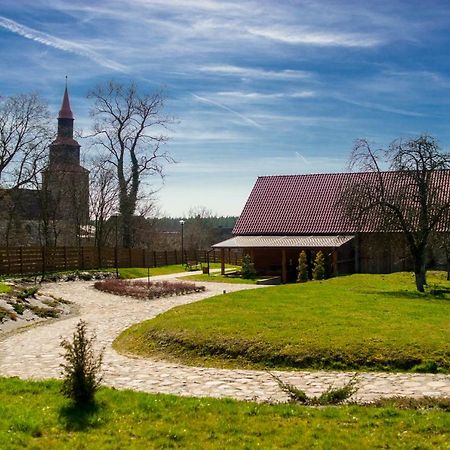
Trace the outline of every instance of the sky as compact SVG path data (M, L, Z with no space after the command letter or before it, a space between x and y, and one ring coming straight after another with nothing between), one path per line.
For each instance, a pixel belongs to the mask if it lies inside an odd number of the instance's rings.
M161 214L180 217L187 214L190 208L204 206L219 215L239 215L257 177L264 175L316 173L345 171L354 140L364 137L377 146L386 146L396 138L406 138L428 133L437 138L443 149L450 149L450 2L427 0L383 1L265 0L70 0L0 0L0 95L37 92L48 101L52 114L57 115L67 74L76 129L87 135L92 124L89 116L90 102L86 97L87 91L111 79L122 82L135 81L143 93L162 89L166 98L165 112L177 119L170 127L167 149L177 163L166 165L164 182L155 177L151 181L159 190L157 195Z

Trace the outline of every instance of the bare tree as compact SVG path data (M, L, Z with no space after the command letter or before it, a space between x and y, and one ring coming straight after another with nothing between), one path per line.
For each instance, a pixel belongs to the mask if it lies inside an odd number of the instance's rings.
M163 95L159 92L151 94L145 93L141 94L134 83L125 85L111 81L105 85L98 86L87 96L95 101L91 113L95 120L93 137L95 143L103 148L108 156L107 162L114 167L118 185L119 203L119 210L121 217L121 226L122 244L126 247L133 247L133 217L135 213L142 183L150 175L163 175L163 164L172 161L171 156L162 148L169 138L163 133L172 119L162 114L164 103Z
M351 157L351 168L370 173L352 177L343 191L341 201L347 218L361 230L370 222L372 229L375 224L381 231L394 232L401 232L404 236L414 263L415 280L417 289L422 293L426 284L426 259L430 238L433 232L448 226L448 215L450 211L450 187L448 181L450 175L447 170L450 166L450 155L442 151L433 137L423 135L413 139L395 141L385 150L374 150L366 139L356 141ZM388 171L382 171L384 165Z
M191 208L188 213L185 228L185 236L186 248L189 250L208 249L213 244L216 239L216 233L212 225L210 219L215 216L212 211L203 206L197 206Z
M91 218L95 228L95 238L94 243L96 247L101 247L105 246L112 228L108 223L108 221L117 209L118 205L117 198L117 185L115 175L112 170L111 166L107 164L103 157L99 157L92 161L90 169L90 191L89 189Z
M42 166L46 149L52 134L49 122L49 114L47 106L36 94L24 94L0 98L0 186L14 189L30 183Z

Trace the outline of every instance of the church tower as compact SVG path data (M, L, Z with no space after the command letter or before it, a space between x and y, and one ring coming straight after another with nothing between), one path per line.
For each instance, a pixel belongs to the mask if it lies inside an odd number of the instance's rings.
M77 235L81 234L80 226L88 224L89 218L89 171L80 165L80 146L73 136L73 128L74 120L70 105L68 91L66 83L62 104L58 116L58 129L56 139L49 145L49 165L43 173L43 189L48 193L49 213L53 212L54 218L66 223L71 229L78 228Z

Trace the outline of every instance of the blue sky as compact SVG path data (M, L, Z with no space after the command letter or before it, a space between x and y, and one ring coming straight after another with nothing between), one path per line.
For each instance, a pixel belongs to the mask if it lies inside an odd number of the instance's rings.
M366 138L382 146L399 137L407 137L426 132L435 136L446 150L450 147L450 5L448 1L310 1L132 0L19 0L0 0L1 95L37 91L48 101L56 117L67 73L76 127L88 133L90 125L87 91L100 82L111 79L134 80L145 90L164 89L167 97L166 111L177 118L178 123L171 126L169 149L177 163L167 167L164 185L158 195L161 213L183 215L193 206L202 205L221 215L238 215L258 175L344 171L355 138Z

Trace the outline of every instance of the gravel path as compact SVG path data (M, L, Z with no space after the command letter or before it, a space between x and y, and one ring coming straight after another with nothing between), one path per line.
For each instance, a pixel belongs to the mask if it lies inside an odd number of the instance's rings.
M245 289L261 288L261 286L239 284L205 283L207 291L200 293L145 302L125 297L120 297L95 290L92 282L67 282L44 285L44 291L78 304L80 315L35 327L7 337L0 342L0 375L36 379L60 377L61 350L60 345L61 337L70 337L80 317L87 321L90 330L95 330L99 346L105 347L103 368L105 384L119 388L128 388L136 390L190 396L230 397L241 400L275 401L286 401L287 397L280 389L274 379L265 371L245 370L232 370L190 367L158 360L132 358L117 354L110 345L120 332L133 324L153 317L176 306L197 301L215 295ZM386 396L433 396L450 397L450 375L427 374L360 373L358 377L358 391L355 399L367 401ZM309 395L319 395L331 385L339 386L350 380L354 374L349 372L307 371L273 372L284 381L292 384L303 390ZM168 279L178 275L152 277L152 279Z

